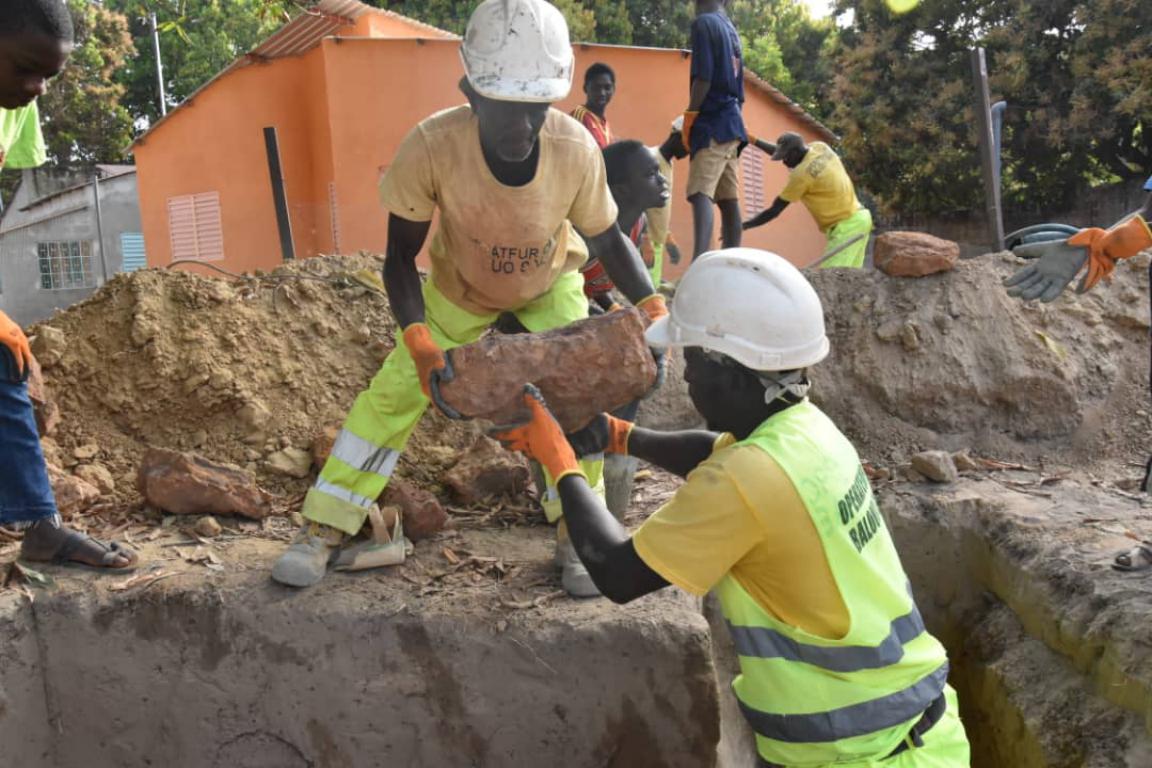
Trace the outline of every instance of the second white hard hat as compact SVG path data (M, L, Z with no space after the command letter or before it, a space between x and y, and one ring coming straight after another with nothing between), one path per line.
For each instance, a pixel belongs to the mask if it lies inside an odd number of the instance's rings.
M558 8L543 0L485 0L475 10L470 18L459 53L469 82L480 95L496 100L522 102L554 102L565 98L571 89L574 61L566 20Z
M822 360L829 352L821 302L814 289L798 269L777 254L752 248L731 248L702 254L681 278L668 315L652 324L645 335L653 347L700 347L727 355L748 368L758 371L783 371L808 367Z

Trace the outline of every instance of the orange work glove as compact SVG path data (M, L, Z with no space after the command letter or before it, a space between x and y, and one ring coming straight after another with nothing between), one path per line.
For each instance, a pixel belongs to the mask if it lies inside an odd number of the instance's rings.
M1079 293L1089 290L1101 279L1113 273L1117 261L1133 256L1145 249L1152 248L1152 231L1142 216L1137 215L1107 230L1096 228L1085 228L1067 240L1068 245L1088 248L1089 254L1088 269L1078 288Z
M548 409L538 388L529 383L525 387L523 398L531 414L529 421L522 425L509 428L498 428L491 434L508 449L518 451L537 461L545 468L557 484L563 476L574 474L585 476L577 461L574 451L557 421Z
M431 378L433 374L444 371L447 365L447 361L444 353L432 338L429 328L423 323L413 323L403 330L402 338L416 365L422 390L427 397L432 398L431 387Z
M5 359L0 361L0 374L12 381L24 381L29 374L32 364L32 354L28 340L21 328L4 313L0 311L0 346L4 349L0 353Z
M597 416L585 427L578 431L568 434L567 438L577 455L581 457L605 453L628 455L628 440L634 424L605 413Z
M683 115L682 139L685 149L691 152L691 135L694 124L699 114L699 111L685 111Z
M668 315L668 311L665 298L662 294L655 293L639 301L636 305L647 317L649 322L653 322L661 317Z

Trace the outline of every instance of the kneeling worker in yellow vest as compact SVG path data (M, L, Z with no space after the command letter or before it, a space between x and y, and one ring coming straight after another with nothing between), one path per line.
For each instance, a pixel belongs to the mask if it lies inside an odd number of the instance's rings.
M580 268L589 256L596 257L623 294L652 320L667 314L663 298L654 291L641 259L616 224L617 210L607 186L604 162L594 140L578 122L549 106L569 93L574 57L564 16L545 0L484 0L472 13L460 50L466 76L460 86L469 104L437 113L420 122L401 143L380 185L382 203L390 211L383 278L392 310L404 332L368 389L358 396L301 512L307 523L273 567L272 579L289 586L304 587L319 583L330 564L352 570L403 562L406 548L400 521L387 519L375 508L407 441L430 402L454 415L438 396L440 383L454 377L445 350L476 341L503 312L511 312L530 332L552 329L588 316ZM560 526L556 560L566 589L576 597L598 594ZM428 249L433 269L423 285L415 264L438 210L440 223ZM551 487L545 493L544 509L554 523L561 514L557 495ZM377 532L372 542L348 545L368 518ZM604 463L591 457L584 465L594 482Z
M537 458L556 479L572 542L602 594L621 604L672 584L696 595L717 593L738 654L741 671L732 686L753 732L762 766L913 768L967 768L970 753L953 690L946 683L949 667L944 648L925 628L899 558L855 449L829 418L807 399L807 369L829 353L820 299L798 270L774 253L742 248L716 251L699 257L681 280L669 316L650 326L647 339L655 346L685 348L687 382L694 405L707 422L708 430L656 432L605 415L567 439L533 387L525 395L533 420L497 435L505 444ZM629 454L687 478L680 490L631 537L588 486L576 457L601 451Z

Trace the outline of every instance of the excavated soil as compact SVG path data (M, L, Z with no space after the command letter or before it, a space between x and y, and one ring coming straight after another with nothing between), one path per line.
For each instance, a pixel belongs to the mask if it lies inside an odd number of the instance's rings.
M1114 478L1130 476L1147 458L1152 430L1152 407L1149 396L1149 299L1146 277L1149 255L1122 262L1111 285L1102 284L1086 296L1065 295L1052 304L1024 303L1007 295L1000 282L1023 262L1005 253L959 262L956 270L923 278L893 278L876 271L818 270L808 274L824 303L832 351L829 358L813 370L814 398L847 431L865 457L879 463L900 462L918 450L971 448L976 453Z
M282 447L308 448L321 428L339 422L394 342L394 321L373 278L380 264L371 257L325 257L237 281L155 270L118 276L91 299L49 320L55 352L41 356L50 392L61 408L61 425L45 446L49 459L72 471L94 463L111 470L117 488L75 525L123 537L143 548L149 561L138 576L92 580L65 569L45 568L55 587L10 571L5 603L13 612L0 643L0 734L24 739L20 757L29 765L427 765L749 765L751 741L727 685L732 658L718 622L709 636L692 601L663 595L648 599L634 613L602 601L571 603L560 591L540 513L522 496L449 509L457 526L417 545L414 557L401 567L357 575L334 575L305 595L269 586L265 574L294 527L285 516L257 522L222 519L224 534L207 540L142 508L134 487L137 462L149 445L186 450L248 468L292 513L309 481L277 474L266 460ZM989 255L925 279L892 278L877 272L826 270L809 275L825 303L832 355L813 371L814 397L850 435L868 466L929 626L948 646L978 768L1142 768L1152 764L1152 580L1145 574L1118 574L1109 567L1115 552L1152 535L1149 497L1132 492L1150 448L1148 255L1121 264L1112 284L1044 306L1008 298L999 282L1019 265L1009 255ZM430 413L421 424L397 473L446 498L440 479L480 430ZM664 429L698 425L674 355L669 383L642 407L641 421ZM965 450L983 461L952 484L928 484L907 468L911 455L927 449ZM675 490L679 480L654 471L639 474L628 524L636 525ZM571 674L566 662L606 659L592 677ZM11 559L19 545L0 543L0 558ZM11 706L20 695L38 704L22 711ZM105 723L105 696L119 715Z
M93 297L42 324L64 332L58 355L42 357L48 391L61 408L60 428L45 448L50 461L70 468L80 463L74 452L83 446L96 446L96 455L84 461L104 465L114 476L118 501L134 503L136 467L147 446L195 451L211 460L243 466L256 474L261 485L290 499L302 494L310 481L281 475L267 465L267 456L288 446L307 450L324 426L341 423L358 392L365 388L394 344L396 325L377 282L380 264L374 257L313 258L260 277L229 281L182 272L152 270L118 275ZM433 411L422 421L396 474L437 491L440 474L479 433L476 425L449 421Z

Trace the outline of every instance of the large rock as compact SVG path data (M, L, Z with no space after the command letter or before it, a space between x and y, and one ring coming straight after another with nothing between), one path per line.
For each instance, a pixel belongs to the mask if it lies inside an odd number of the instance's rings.
M507 452L494 440L481 436L467 453L462 456L453 467L443 475L442 480L452 492L455 499L465 505L475 504L491 497L521 493L527 488L530 478L530 471L526 460L521 455Z
M380 500L381 505L399 507L402 513L404 535L412 541L418 541L432 536L442 530L448 522L448 515L436 497L431 493L399 479L392 479Z
M235 514L254 519L262 519L272 513L270 497L257 486L254 475L234 467L213 463L198 455L153 448L145 456L141 463L137 481L138 489L150 504L174 514Z
M452 350L450 356L457 377L441 387L445 401L465 416L484 418L503 425L527 419L521 395L526 382L539 386L551 410L566 431L574 431L586 425L597 414L617 408L645 394L655 381L656 367L644 340L644 327L639 311L632 309L610 313L542 333L488 336L476 343Z
M66 519L84 512L98 500L101 494L98 488L82 479L68 474L54 465L47 464L49 478L58 511Z
M874 261L878 269L892 276L909 277L920 277L954 269L961 252L957 243L920 232L886 232L877 237L874 249Z

